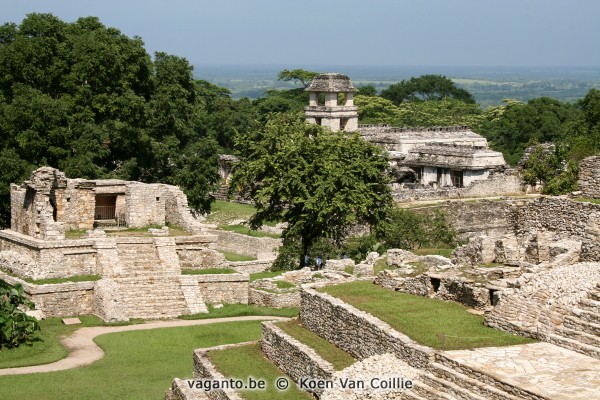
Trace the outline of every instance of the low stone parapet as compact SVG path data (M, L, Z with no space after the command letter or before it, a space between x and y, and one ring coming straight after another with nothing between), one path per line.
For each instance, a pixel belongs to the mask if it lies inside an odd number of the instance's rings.
M290 307L300 307L300 290L290 290L275 292L266 291L254 288L249 288L249 304L267 307L281 308Z
M433 361L434 353L432 349L415 342L407 336L395 330L385 322L338 299L310 288L303 288L301 292L301 309L300 318L304 326L360 360L378 354L392 353L415 368L425 368Z
M261 349L265 356L297 383L302 377L308 377L315 379L330 380L335 371L334 367L320 356L311 348L292 337L286 333L272 322L262 322L262 328ZM314 391L319 394L324 390L318 389Z
M248 304L249 274L212 274L188 275L196 278L204 301L208 304Z

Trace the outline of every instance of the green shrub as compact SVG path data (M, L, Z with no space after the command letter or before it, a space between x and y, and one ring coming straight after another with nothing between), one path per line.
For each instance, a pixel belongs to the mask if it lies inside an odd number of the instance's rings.
M0 280L0 350L4 347L10 348L17 347L22 344L31 344L34 333L40 329L39 325L36 319L27 315L20 307L24 307L31 310L35 309L35 305L24 296L24 292L22 287L19 283L13 287Z

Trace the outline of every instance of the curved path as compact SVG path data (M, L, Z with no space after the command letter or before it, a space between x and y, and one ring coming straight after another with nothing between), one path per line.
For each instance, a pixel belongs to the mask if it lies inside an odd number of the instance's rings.
M180 327L229 322L271 320L286 320L290 318L271 316L245 316L241 317L235 317L219 318L196 320L176 320L149 322L150 323L114 327L106 326L80 328L71 335L61 340L69 351L69 355L65 358L55 362L41 365L22 367L0 369L0 376L5 375L14 375L58 371L70 369L90 364L101 359L104 355L103 350L92 341L96 336L111 333L162 328Z

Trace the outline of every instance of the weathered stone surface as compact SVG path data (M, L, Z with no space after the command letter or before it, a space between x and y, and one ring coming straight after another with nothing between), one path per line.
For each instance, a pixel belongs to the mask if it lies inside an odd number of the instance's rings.
M324 267L325 270L343 271L347 268L355 266L355 262L351 259L329 259L331 260L326 260Z
M286 333L272 322L262 322L262 328L261 347L263 354L285 373L297 382L304 377L327 380L330 379L335 371L334 367L320 356L311 348L295 339ZM322 393L322 389L314 391L318 394Z
M358 359L362 359L379 354L392 353L415 368L424 368L432 361L433 351L429 348L417 344L406 336L394 330L387 324L367 313L359 310L347 304L340 300L308 288L303 288L301 295L301 311L300 318L304 326L346 351Z
M217 229L210 229L209 233L218 237L213 247L219 250L226 251L262 259L274 259L276 253L281 245L281 239L277 239L266 237L254 237L233 232Z
M581 192L581 197L596 199L600 198L600 156L591 156L593 157L588 157L582 160L579 165L579 174L578 185Z
M407 250L399 249L389 249L387 252L387 263L392 266L399 267L399 266L413 262L416 262L420 260L420 256L417 255Z
M388 379L402 379L406 382L410 381L411 385L419 381L422 372L399 359L393 354L384 354L368 357L341 371L337 372L333 375L334 388L325 390L321 398L323 400L344 400L348 399L359 400L367 399L378 400L384 400L406 398L400 395L405 391L411 391L412 389L399 388L395 389L384 389L380 388L380 383ZM364 382L366 387L361 389L342 387L341 383L347 380ZM374 383L375 389L370 384Z

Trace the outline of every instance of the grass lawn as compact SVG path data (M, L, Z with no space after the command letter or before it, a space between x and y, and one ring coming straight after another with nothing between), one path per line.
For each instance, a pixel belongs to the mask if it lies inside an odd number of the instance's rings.
M219 268L197 269L189 269L183 268L182 270L182 274L185 275L193 275L216 274L230 274L237 273L236 271L230 268Z
M255 212L255 208L251 205L230 202L219 200L215 200L211 206L211 213L206 216L206 223L220 224L239 219L248 220Z
M296 308L280 308L264 307L252 305L238 304L226 304L219 308L215 308L208 304L209 314L203 314L185 315L178 317L181 319L200 319L217 318L241 316L273 316L290 317L290 318L298 316L299 310Z
M576 198L572 199L581 202L587 202L595 204L600 204L600 199L581 198L580 198Z
M260 344L253 344L222 350L217 350L209 352L209 356L220 372L225 376L229 378L236 378L246 380L250 376L256 379L264 379L267 383L267 389L262 391L240 391L241 396L248 400L263 400L280 399L284 400L309 399L314 399L309 394L297 388L289 377L290 385L288 390L284 391L278 391L274 384L277 378L286 375L281 371L275 365L265 358L260 349Z
M281 322L276 323L282 330L294 338L310 347L314 350L324 359L332 364L336 370L341 370L351 365L356 361L352 356L313 332L303 327L297 318L289 321Z
M260 279L270 278L278 276L287 271L266 271L250 274L250 281L254 281Z
M26 399L47 400L87 400L110 399L145 400L149 399L162 400L174 377L191 377L193 369L192 350L198 348L253 340L257 340L262 332L259 320L245 322L221 323L202 326L169 328L108 334L97 337L96 342L106 353L105 357L91 365L59 372L0 377L0 384L3 400L19 400Z
M367 281L358 281L323 288L319 290L338 298L384 321L397 330L407 335L418 343L438 349L442 349L442 344L438 334L446 335L444 349L449 350L512 345L536 342L534 340L510 334L483 325L484 317L471 314L466 312L467 307L457 303L428 298L384 289Z
M250 261L254 261L258 259L255 257L243 255L231 252L221 251L220 251L224 256L226 260L231 262Z
M426 255L438 255L450 258L454 248L419 248L421 249L409 250L414 253L421 256Z
M44 284L58 284L70 282L76 282L95 281L100 279L100 275L79 275L63 278L52 278L35 280L30 278L20 276L13 273L5 269L0 267L0 271L1 271L13 277L16 277L30 283L39 285Z
M396 267L388 265L387 261L387 257L376 261L374 265L374 275L378 275L381 271L386 270L392 270L396 269Z
M36 339L31 346L23 345L17 348L11 349L3 349L0 353L0 368L5 368L44 364L59 360L67 356L67 350L60 342L61 337L69 335L78 328L92 326L114 326L123 325L126 323L117 323L109 324L105 323L97 317L84 315L77 317L81 320L82 324L78 325L64 325L60 318L50 318L40 321L41 330L36 333ZM133 321L131 323L141 322L139 321Z
M228 231L230 231L254 237L265 237L276 238L276 239L281 237L281 235L260 231L256 230L252 230L246 226L242 225L219 225L219 228Z

